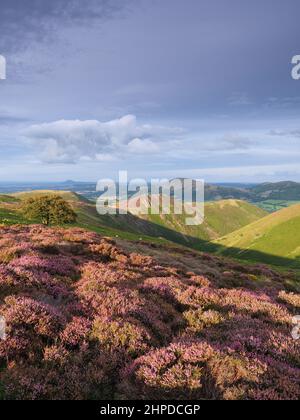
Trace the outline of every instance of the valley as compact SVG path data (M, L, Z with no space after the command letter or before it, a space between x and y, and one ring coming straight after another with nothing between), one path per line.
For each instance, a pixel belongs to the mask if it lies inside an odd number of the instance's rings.
M282 267L300 268L300 240L299 236L300 204L296 201L288 201L289 205L284 205L282 200L270 201L279 207L269 213L258 205L261 203L231 198L205 202L205 218L203 224L196 226L188 226L184 223L185 215L151 215L151 214L139 216L133 214L121 215L108 215L102 216L97 213L94 202L90 200L84 195L73 191L61 190L56 191L46 190L15 192L0 195L0 224L4 225L23 224L32 224L33 220L27 220L20 211L23 200L30 197L38 197L47 194L58 194L71 204L78 216L76 226L81 227L108 236L135 241L142 241L168 244L173 243L186 247L253 262L262 262ZM286 182L287 195L297 194L297 189ZM265 189L271 186L255 188L260 193L266 194ZM283 195L281 182L278 190L278 184L274 187ZM225 189L230 188L222 186L217 188Z

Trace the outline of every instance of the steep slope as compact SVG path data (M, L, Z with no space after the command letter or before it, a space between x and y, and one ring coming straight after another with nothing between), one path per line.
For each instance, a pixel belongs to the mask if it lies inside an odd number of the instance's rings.
M201 225L193 226L189 226L185 224L186 214L180 215L173 214L169 215L151 215L141 216L146 220L158 225L180 233L191 238L197 238L203 240L212 240L238 229L265 216L267 213L263 210L247 202L239 200L230 199L228 200L224 200L205 203L205 214L204 221Z
M291 264L299 264L300 252L300 203L271 214L243 228L217 240L214 243L222 246L219 252L225 255L239 256L245 258L259 258L259 252L264 260L271 262L275 260L273 257L279 257L291 259Z

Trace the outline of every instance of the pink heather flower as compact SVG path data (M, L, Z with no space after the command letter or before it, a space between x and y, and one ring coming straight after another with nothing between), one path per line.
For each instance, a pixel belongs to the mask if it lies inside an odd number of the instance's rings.
M280 273L264 265L245 265L211 255L187 250L172 250L166 259L160 248L152 247L151 251L157 255L158 262L152 257L124 251L111 239L80 229L47 228L37 225L2 227L0 237L0 315L6 319L8 339L0 341L0 384L4 399L103 399L124 398L167 399L300 399L300 341L291 337L292 318L300 307L294 272Z

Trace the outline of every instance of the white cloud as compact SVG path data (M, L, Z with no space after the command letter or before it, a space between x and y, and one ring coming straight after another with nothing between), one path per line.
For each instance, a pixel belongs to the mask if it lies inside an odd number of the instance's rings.
M49 123L34 125L26 129L23 133L33 147L42 161L48 163L75 163L81 161L93 160L104 161L110 160L119 155L130 153L153 153L159 151L159 147L157 143L168 140L170 136L175 138L181 135L182 130L178 128L173 128L150 125L138 124L136 117L133 115L126 115L124 117L106 122L101 122L97 120L62 120Z
M96 154L96 160L100 162L113 162L118 160L117 157L112 154L106 153L98 153L100 154Z
M137 154L143 154L150 153L150 154L159 152L160 149L159 146L152 141L148 139L143 140L139 138L135 138L128 144L128 148L129 152Z

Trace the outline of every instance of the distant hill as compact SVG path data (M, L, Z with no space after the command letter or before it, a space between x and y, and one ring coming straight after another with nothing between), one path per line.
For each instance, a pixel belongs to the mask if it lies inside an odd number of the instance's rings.
M216 201L229 199L250 200L252 199L252 194L250 190L250 186L246 187L246 185L240 184L233 185L229 184L222 185L220 184L211 184L205 183L204 197L206 202L209 201ZM192 179L192 190L194 195L196 188L196 181ZM175 178L183 183L186 179L184 178Z
M104 229L115 229L136 235L140 238L144 236L163 239L184 245L199 248L203 241L208 241L219 237L242 227L260 218L264 217L267 213L263 210L249 203L237 200L224 200L220 202L205 203L205 219L203 224L196 226L186 226L185 221L186 214L178 215L174 214L166 215L143 215L139 216L132 214L120 215L108 215L102 216L97 213L94 203L80 201L74 204L79 217L78 221L81 226L97 231L99 228Z
M300 201L300 183L289 181L282 181L284 182L272 183L265 183L253 185L241 184L205 184L205 201L218 201L224 199L238 199L256 203L268 200L273 200L296 201L296 202ZM193 184L193 191L195 191L195 181ZM184 178L178 178L183 182Z
M249 189L237 187L223 186L219 185L205 184L205 201L221 200L228 199L232 199L247 200L251 201L253 198L252 192Z
M256 260L260 260L271 263L279 260L277 257L290 259L291 265L300 264L300 203L271 214L257 221L238 230L215 241L215 244L221 246L218 252L223 255L229 255L245 259Z
M205 184L205 201L217 201L225 199L233 199L242 200L254 203L268 202L262 206L270 211L274 211L274 207L273 203L269 203L269 200L278 200L285 203L280 203L279 207L289 205L293 202L300 202L300 183L289 181L274 183L266 183L254 185L237 183L217 184ZM28 192L36 190L41 190L46 191L50 190L69 191L77 193L86 198L95 201L99 196L99 192L96 191L96 183L90 182L80 182L70 180L58 183L42 183L38 184L18 183L0 183L0 193L5 194L11 194L13 192L24 191ZM182 180L185 178L178 178Z
M69 191L63 191L43 190L37 190L35 191L30 191L20 192L12 194L12 197L15 197L16 199L23 200L29 198L33 198L42 196L47 195L59 195L66 200L71 201L79 201L83 199L83 197L79 196L77 193Z
M296 201L300 201L300 183L289 181L283 181L285 182L271 183L265 183L257 185L249 189L251 193L253 201L270 200L281 200Z

